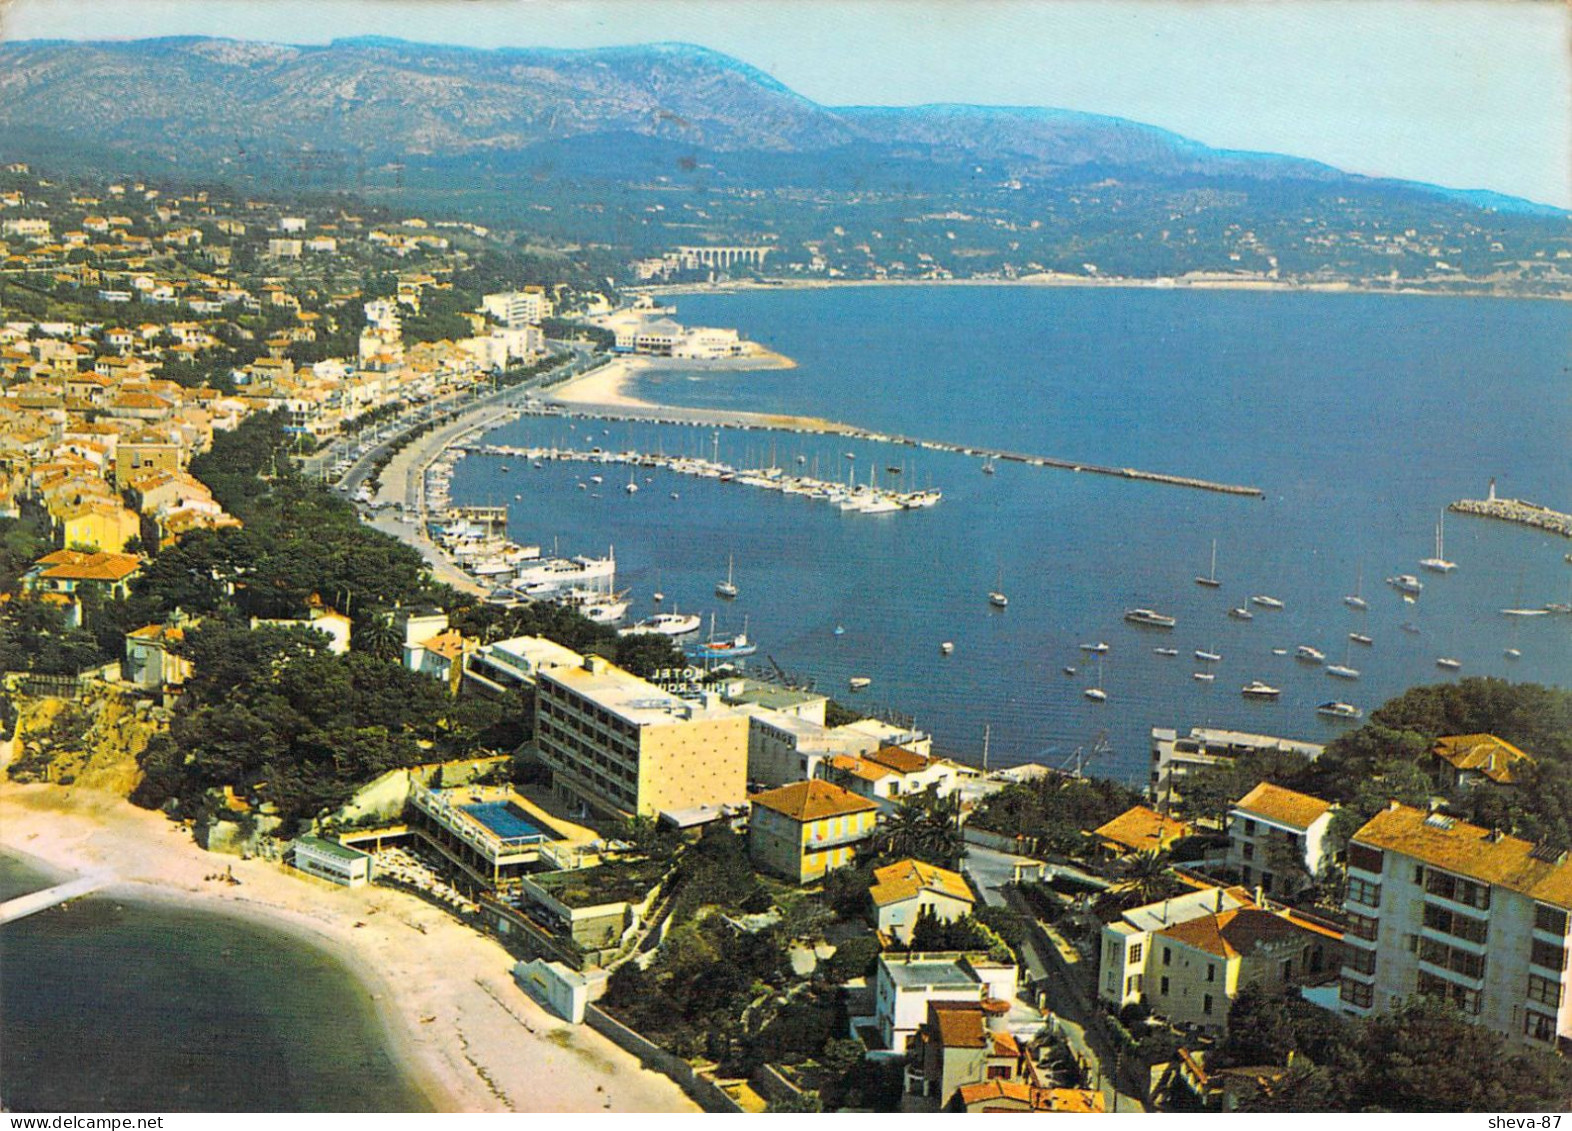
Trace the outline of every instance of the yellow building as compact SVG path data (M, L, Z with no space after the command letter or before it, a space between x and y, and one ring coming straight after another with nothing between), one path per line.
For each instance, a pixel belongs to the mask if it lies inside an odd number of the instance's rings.
M112 503L89 501L59 513L58 517L64 543L67 547L121 554L132 538L140 538L141 520L134 512Z
M749 832L749 853L756 867L801 884L817 880L829 871L851 863L858 845L868 840L875 830L878 804L828 781L816 779L788 785L753 796Z
M597 656L588 656L581 665L538 672L536 742L552 773L554 794L567 805L617 818L712 805L738 805L745 801L749 716L708 696L700 700L681 699Z

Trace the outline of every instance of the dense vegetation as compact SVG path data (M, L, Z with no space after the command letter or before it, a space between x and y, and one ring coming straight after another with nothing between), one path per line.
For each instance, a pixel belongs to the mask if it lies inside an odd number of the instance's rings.
M1424 1112L1561 1111L1572 1105L1572 1065L1562 1058L1535 1050L1511 1050L1503 1037L1468 1020L1450 1004L1429 998L1415 998L1388 1015L1354 1020L1299 1000L1283 998L1246 986L1230 1009L1228 1034L1208 1066L1290 1065L1286 1076L1246 1105L1248 1110L1278 1112L1396 1111Z
M989 797L969 822L976 827L1009 836L1035 838L1037 851L1065 855L1081 855L1092 847L1081 831L1094 829L1145 799L1135 790L1114 781L1049 774L1024 784L1014 784Z
M1343 841L1391 799L1420 806L1441 795L1453 812L1474 823L1503 830L1527 839L1572 846L1572 691L1487 678L1469 678L1453 683L1413 688L1373 711L1367 724L1336 738L1315 762L1280 753L1242 758L1232 767L1204 771L1187 779L1185 798L1199 814L1216 817L1256 782L1266 780L1341 804L1333 826L1334 837ZM1534 766L1522 768L1514 785L1446 791L1437 784L1431 751L1440 736L1489 732L1514 744L1536 759Z
M206 790L227 784L272 802L286 818L306 818L343 801L354 788L385 769L464 754L478 745L514 745L523 737L531 707L529 695L517 694L505 700L451 698L442 684L401 667L402 643L393 618L399 608L433 605L450 610L454 626L488 641L521 634L542 634L574 648L599 651L646 673L673 664L672 647L664 638L624 638L554 605L505 610L473 604L428 578L418 552L361 523L353 508L326 488L296 476L281 453L287 440L277 419L258 415L193 461L193 470L245 524L244 529L194 533L150 562L131 599L108 603L96 614L103 650L117 654L126 630L181 612L201 619L182 645L195 670L168 736L147 748L137 802L154 807L177 799L185 811L202 810ZM332 655L319 634L305 630L249 629L250 617L299 619L314 597L349 613L353 623L352 652Z

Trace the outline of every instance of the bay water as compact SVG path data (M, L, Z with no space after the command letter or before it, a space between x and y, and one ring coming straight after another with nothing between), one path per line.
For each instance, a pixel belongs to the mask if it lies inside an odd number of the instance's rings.
M1565 303L1420 296L1137 289L898 286L685 295L676 301L684 324L730 326L797 361L796 368L745 373L661 371L634 381L630 393L661 404L820 416L890 433L1259 486L1265 498L1239 497L1001 461L986 475L978 458L832 436L528 417L489 434L498 443L713 455L737 466L777 466L827 479L942 488L944 501L929 510L858 516L800 497L640 468L638 494L626 493L627 469L477 456L461 461L451 491L457 503L508 503L513 538L573 553L617 552L617 587L630 589L636 617L652 612L651 593L759 641L754 668L780 668L849 704L915 717L942 753L976 762L989 727L993 765L1038 761L1060 766L1100 745L1088 772L1143 783L1151 728L1208 725L1324 742L1348 725L1317 716L1315 706L1337 698L1368 710L1411 686L1460 678L1434 665L1442 655L1462 660L1462 674L1572 685L1572 617L1504 618L1502 608L1572 600L1571 541L1495 521L1447 515L1444 551L1460 568L1445 577L1420 570L1447 502L1484 495L1491 476L1502 493L1572 510L1572 311ZM1292 657L1303 643L1362 673L1348 682ZM1177 617L1172 631L1136 628L1121 619L1134 606ZM1382 579L1405 572L1423 576L1425 592L1411 605ZM1226 615L1256 594L1284 602L1244 623ZM1283 690L1277 702L1243 699L1240 687L1257 678ZM728 603L713 595L731 557L741 596ZM1216 540L1218 589L1199 587ZM1358 586L1370 607L1360 614L1342 603ZM1010 598L1002 611L986 600L997 584ZM1101 704L1082 695L1095 683L1108 693ZM1080 645L1107 642L1101 663ZM1222 654L1217 664L1194 660L1196 649Z

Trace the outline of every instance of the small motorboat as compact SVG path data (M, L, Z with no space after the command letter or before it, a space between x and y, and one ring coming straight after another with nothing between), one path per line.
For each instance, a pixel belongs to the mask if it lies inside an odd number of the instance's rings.
M1281 694L1281 689L1269 685L1259 680L1255 680L1241 688L1241 695L1252 698L1275 699Z
M1353 705L1338 701L1331 701L1317 706L1316 713L1326 717L1344 719L1360 719L1363 714L1362 710Z
M948 655L952 654L954 650L954 643L949 641L943 641L940 646L941 655Z
M868 677L857 676L859 677L851 677L848 681L848 686L851 691L860 691L865 689L871 685L872 680Z

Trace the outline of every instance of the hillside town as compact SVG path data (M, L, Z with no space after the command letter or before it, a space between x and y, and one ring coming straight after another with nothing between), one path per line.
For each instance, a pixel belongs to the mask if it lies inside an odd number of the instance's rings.
M513 241L472 223L348 211L343 201L245 199L134 180L61 184L13 163L0 194L0 507L6 555L0 626L12 779L66 788L112 759L134 766L131 800L169 816L219 861L264 865L301 882L321 902L372 884L423 902L508 948L516 990L570 1025L592 1027L712 1111L1056 1112L1342 1110L1392 1086L1391 1051L1422 1039L1471 1049L1466 1065L1537 1101L1565 1092L1572 1033L1572 865L1556 827L1567 693L1481 680L1447 686L1444 708L1413 692L1331 745L1152 719L1149 780L1139 790L1059 765L978 766L921 730L739 662L695 664L665 637L621 635L547 592L499 603L433 579L429 560L370 527L372 494L346 500L349 465L377 474L436 417L602 351L716 360L744 352L736 331L688 326L560 277L523 275ZM637 266L641 276L764 264L766 247L677 248Z

